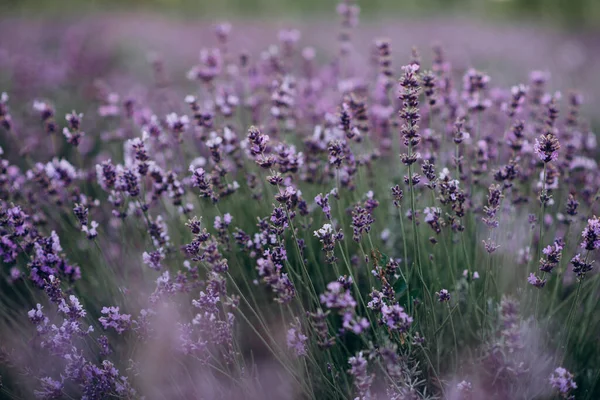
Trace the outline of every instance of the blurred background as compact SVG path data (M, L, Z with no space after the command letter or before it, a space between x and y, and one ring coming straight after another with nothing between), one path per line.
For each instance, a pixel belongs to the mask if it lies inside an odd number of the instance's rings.
M1 0L0 7L3 15L22 15L42 17L71 16L75 14L105 12L128 12L151 11L189 18L228 17L266 17L281 16L306 18L325 15L330 12L335 4L335 0L222 0L218 1L204 0ZM368 18L376 18L382 15L413 16L438 16L459 15L463 17L476 17L489 19L533 21L578 30L596 28L600 26L600 1L594 0L369 0L360 2L363 15Z
M163 60L171 83L180 87L183 92L190 89L184 74L197 62L200 49L215 46L214 25L225 20L232 23L232 49L238 54L243 51L256 57L271 44L277 44L277 33L282 29L295 28L302 33L300 46L314 46L318 59L326 61L335 50L339 26L335 0L0 0L0 91L10 91L12 100L28 102L35 97L45 97L70 110L91 94L90 86L99 78L122 95L143 96L143 86L154 76L149 60L158 57ZM368 64L373 43L376 38L387 35L391 40L394 64L397 68L408 61L412 45L418 47L426 64L432 59L431 45L438 42L445 48L449 59L459 71L471 66L487 72L495 85L512 85L527 81L532 69L552 73L551 88L557 90L582 90L589 115L600 94L600 0L358 0L361 9L360 24L352 34L359 63Z

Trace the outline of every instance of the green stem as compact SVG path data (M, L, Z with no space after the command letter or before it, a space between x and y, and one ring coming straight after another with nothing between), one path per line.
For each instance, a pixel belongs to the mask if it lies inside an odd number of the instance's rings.
M547 163L544 163L544 166L542 178L542 190L540 195L541 207L540 212L540 216L538 221L539 225L539 237L538 241L537 262L541 259L541 255L543 243L543 233L545 205L546 189L546 181ZM534 315L534 320L537 321L539 300L541 290L538 290L536 294L535 308ZM543 271L541 280L543 280L545 276L545 271Z

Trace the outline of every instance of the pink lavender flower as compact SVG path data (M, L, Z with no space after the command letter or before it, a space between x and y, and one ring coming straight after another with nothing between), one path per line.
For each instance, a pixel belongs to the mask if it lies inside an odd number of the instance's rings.
M14 283L19 280L23 278L23 274L22 273L19 269L18 267L12 267L10 270L10 275L7 279L8 282L10 283Z
M370 399L370 388L374 378L374 375L367 373L368 362L364 357L362 352L359 352L356 356L350 357L348 361L351 367L349 371L350 375L354 378L354 385L357 390L357 399Z
M353 283L352 278L348 278L344 276L340 276L337 281L330 282L327 286L327 291L320 295L320 300L327 308L337 310L338 314L342 316L343 325L342 333L345 331L351 331L358 335L369 328L369 322L364 318L359 318L356 314L355 310L357 303L350 292L350 288Z
M278 39L281 43L283 48L284 57L288 57L292 56L296 45L301 38L301 34L299 30L295 29L283 29L278 32Z
M73 209L73 211L77 219L82 226L88 224L88 215L89 211L86 207L81 204L77 203L75 203L75 205Z
M144 341L150 337L154 330L153 327L154 325L152 319L156 314L152 309L141 309L138 318L133 321L132 329L136 334L139 339Z
M98 114L102 117L114 117L120 115L120 106L119 108L120 96L116 93L112 92L105 95L101 100L104 103L98 107Z
M22 210L20 206L16 206L6 209L6 215L8 218L5 224L14 232L15 236L20 237L27 235L27 228L26 221L28 217Z
M97 229L99 225L97 221L90 221L92 222L88 225L82 225L81 229L86 235L88 239L92 240L96 238L98 234Z
M488 254L494 253L500 246L495 243L495 242L490 239L492 238L488 238L488 240L482 240L485 249Z
M218 230L225 229L230 225L233 219L233 218L230 213L225 213L222 219L220 216L216 216L214 222L214 228Z
M114 188L116 183L117 175L116 168L111 162L111 160L107 160L96 166L97 180L101 186L104 190L108 190Z
M333 140L329 142L327 149L329 155L328 159L330 164L336 168L340 168L342 164L348 153L348 149L345 142L341 140Z
M442 303L451 301L450 300L450 294L447 289L442 289L438 292L436 292L436 294L438 297L438 301Z
M148 265L152 269L159 271L162 267L162 260L164 260L165 256L163 248L162 247L158 249L149 253L144 251L143 255L143 260L144 264Z
M345 238L341 229L336 233L331 225L332 224L324 224L323 227L314 232L314 236L316 236L323 245L323 249L326 254L326 261L329 263L335 263L337 259L334 254L335 244Z
M546 283L546 279L542 279L537 276L533 273L530 273L530 274L527 280L529 284L534 286L538 288L542 288L544 287Z
M578 212L579 202L577 201L572 193L570 193L568 197L566 207L565 205L565 210L566 214L572 216L576 216Z
M215 34L217 38L221 44L225 44L228 40L231 33L232 27L230 23L228 22L221 22L214 27Z
M496 215L500 207L501 200L504 196L501 189L500 185L493 184L488 187L488 203L483 209L485 216L481 218L487 226L491 228L497 228L499 224L498 220L496 219Z
M472 111L483 111L488 108L491 107L492 103L490 99L485 97L485 91L489 85L490 77L472 68L470 68L464 76L463 81L464 88L463 97Z
M206 362L210 357L208 350L208 341L200 337L195 334L193 325L189 323L179 324L178 328L180 333L179 338L178 350L185 355L193 355L202 361L200 362Z
M140 176L146 176L150 168L150 163L149 165L150 158L148 155L146 147L145 142L148 138L148 133L144 130L142 138L137 137L128 142L133 150L137 166L137 171Z
M12 126L12 119L9 108L8 104L9 96L5 91L0 94L0 126L4 127L6 130L10 130Z
M98 337L97 342L100 347L100 355L104 357L110 355L112 352L107 336L103 335L102 335Z
M104 329L112 328L116 330L118 334L123 333L131 327L131 314L121 314L119 308L120 307L103 307L101 311L104 316L99 318L99 321Z
M296 88L296 82L294 77L290 75L286 75L280 80L274 82L271 97L271 103L272 105L270 111L271 115L277 119L283 121L289 127L293 127L293 120L290 119L295 104Z
M428 223L437 235L441 232L441 226L443 222L440 218L441 218L441 209L437 207L426 207L423 212L425 216L424 221Z
M468 381L464 380L463 380L456 385L457 392L458 392L460 396L459 399L463 400L467 400L471 399L472 394L473 390L472 383Z
M85 310L75 295L70 295L68 299L68 303L64 298L58 306L59 311L65 314L68 318L72 320L76 320L82 318L86 316L86 312Z
M397 304L390 306L384 304L381 309L382 315L382 320L385 324L391 330L397 331L401 333L406 332L410 327L413 321L412 317L405 313L404 308Z
M197 79L206 82L210 82L214 79L221 73L223 66L223 58L220 49L217 48L213 49L203 49L200 53L200 63L192 68L188 73L187 76L189 80Z
M422 84L424 91L425 96L428 100L429 106L433 106L437 103L436 93L437 79L435 74L431 71L425 71L421 76Z
M503 296L500 305L500 317L502 324L500 334L502 341L498 345L505 349L506 352L511 353L521 350L524 346L521 331L519 308L519 303L511 298ZM513 360L507 359L505 357L504 362L509 363L513 363ZM514 368L517 366L510 366L510 368Z
M155 219L148 222L148 232L152 240L155 247L157 248L168 245L170 240L170 236L168 234L168 228L167 224L161 215L158 215Z
M592 265L594 261L588 262L587 259L582 258L579 253L572 258L570 262L573 266L573 271L576 275L579 280L583 280L588 272L592 269L593 265Z
M124 168L122 174L117 176L117 188L123 192L127 192L131 197L137 197L140 193L140 188L139 177L135 171L128 168Z
M62 382L53 379L49 377L45 377L40 379L41 388L37 390L34 390L34 394L38 399L45 400L50 400L59 399L63 397L63 390L64 386Z
M370 232L374 220L372 216L372 212L366 208L359 204L356 204L352 211L352 219L353 237L353 241L360 242L362 236Z
M34 325L47 324L48 320L48 319L44 314L42 310L44 306L41 306L38 302L35 309L33 309L28 312L28 316L30 320Z
M511 118L521 111L523 105L528 91L528 87L522 84L520 84L511 88L511 99L510 103L503 103L503 109L507 114Z
M171 113L166 116L166 124L174 133L179 134L185 131L189 126L189 116L185 115L180 116L175 113Z
M68 143L76 147L80 144L81 139L84 134L80 129L81 120L83 117L82 113L77 114L74 110L72 113L66 115L66 119L69 126L63 129L63 133Z
M525 144L525 138L524 134L525 126L525 121L521 120L516 120L512 125L506 142L510 146L512 150L516 152L520 152ZM505 168L501 168L495 175L496 181L508 179L507 173L508 171L504 171Z
M296 319L296 322L288 329L287 334L287 344L288 348L292 350L298 356L307 356L306 342L309 338L303 334L300 328L300 324L298 319Z
M201 196L209 198L214 198L214 194L210 180L210 175L206 172L204 168L198 167L190 166L188 171L192 172L192 185L198 188L200 192Z
M410 64L402 67L404 74L400 80L401 92L399 98L402 102L402 108L400 112L400 116L405 123L401 126L401 134L404 140L405 146L415 147L420 143L421 137L418 124L420 120L419 107L419 99L420 87L417 75L419 68L419 64ZM416 162L416 158L411 154L407 154L402 160L405 165L410 165Z
M288 303L296 296L296 290L294 286L286 273L281 273L282 265L277 261L276 252L266 252L264 258L258 258L256 270L257 269L260 277L272 290L276 294L275 301L284 304Z
M267 147L269 140L269 136L262 134L260 130L256 126L251 126L248 130L248 134L247 138L249 146L248 148L252 156L258 156L263 155Z
M360 7L354 4L353 4L352 0L345 0L342 2L338 3L336 10L338 14L343 18L343 24L349 27L355 27L358 23L358 17L360 13Z
M119 371L115 367L113 363L107 360L103 360L100 367L90 362L86 362L79 368L75 372L74 377L81 377L82 399L104 398L114 393L120 397L131 397L136 395L135 391L128 382L126 377L120 375Z
M38 236L34 244L34 256L30 265L30 273L29 277L34 284L41 288L47 289L51 295L51 301L58 303L62 296L59 276L64 278L70 282L74 282L81 278L81 272L79 267L72 265L63 257L59 238L54 230L49 237Z
M385 303L384 302L384 294L381 292L377 290L373 290L370 294L371 300L367 303L367 307L375 311L380 311L382 307Z
M338 281L332 281L327 286L327 291L320 295L320 299L323 304L328 308L352 308L356 307L356 302L352 296L349 289L346 289L343 284Z
M342 315L342 321L343 321L342 325L344 330L353 332L354 334L359 335L370 327L370 324L366 318L360 318L356 316L354 310L345 310Z
M331 208L329 202L329 193L325 195L324 195L320 193L314 199L317 205L319 205L323 211L327 219L327 220L331 220Z
M317 344L321 349L325 349L330 347L334 345L336 339L329 335L329 329L327 321L327 318L330 313L330 311L323 312L319 307L315 313L308 312L307 314L311 323L311 325L316 335L316 340Z
M535 139L534 151L537 156L545 163L552 161L556 161L558 158L558 151L561 147L557 137L553 132L550 131L545 133L538 138Z
M577 385L574 380L574 376L569 371L562 367L557 367L550 377L549 381L552 387L556 389L561 397L565 399L574 399L574 396L571 395L571 391L576 389Z
M453 128L453 139L454 143L458 145L460 144L465 140L471 137L470 133L465 130L465 123L464 119L460 118L457 118L454 123ZM455 160L456 163L460 160Z
M34 110L38 112L43 123L45 131L49 134L55 134L58 130L58 126L54 118L55 114L55 110L50 104L43 101L35 100L33 104Z
M50 301L56 304L60 304L63 299L63 292L61 286L61 280L57 278L51 274L42 283L43 288ZM34 277L34 273L38 272L32 270L32 274L30 277L33 281L37 281L38 277Z
M546 272L552 272L553 268L560 262L562 254L563 247L561 242L557 240L553 243L555 244L545 247L542 251L546 258L541 258L540 263L540 270Z
M401 188L397 185L396 185L391 188L392 197L393 199L393 203L395 207L400 207L403 199L403 192Z
M339 126L341 130L345 133L347 139L351 140L356 134L359 134L357 128L353 129L351 124L352 122L351 118L350 107L348 103L344 102L341 106L339 112Z
M587 224L582 233L583 240L581 244L581 247L587 250L594 250L600 248L600 219L595 216L587 220Z

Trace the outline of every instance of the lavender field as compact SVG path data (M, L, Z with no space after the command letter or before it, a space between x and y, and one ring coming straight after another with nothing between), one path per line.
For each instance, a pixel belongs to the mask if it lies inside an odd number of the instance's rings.
M600 278L595 261L600 245L598 150L596 132L600 125L595 105L600 101L600 35L594 30L566 31L547 25L506 20L501 22L454 16L362 18L358 4L344 0L320 18L243 18L236 14L226 20L168 18L144 11L57 18L8 15L0 23L0 399L451 399L600 399Z

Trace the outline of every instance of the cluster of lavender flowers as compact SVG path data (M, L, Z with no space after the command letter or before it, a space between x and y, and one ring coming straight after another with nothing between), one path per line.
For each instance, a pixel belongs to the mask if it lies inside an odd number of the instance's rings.
M508 88L495 86L492 78L480 70L456 70L440 45L434 46L431 64L414 48L401 68L393 64L391 39L375 39L370 66L352 62L361 51L353 45L360 9L352 0L343 0L337 8L340 19L339 47L330 63L321 63L315 48L305 46L298 30L283 30L262 54L252 54L231 45L232 25L218 24L213 41L206 39L197 64L188 71L186 93L170 83L162 59L152 58L155 83L147 86L148 96L133 96L101 82L85 116L76 110L60 117L62 105L35 98L22 108L5 93L0 96L0 127L5 148L0 153L0 308L0 336L15 330L29 339L2 344L0 355L12 361L0 367L6 393L15 397L62 398L143 398L180 392L192 397L208 388L235 399L233 387L247 389L249 397L258 398L263 377L259 358L281 366L281 383L292 385L299 398L418 399L449 398L519 398L518 393L539 396L525 381L549 383L563 398L573 398L581 389L597 395L600 352L595 345L585 357L581 352L595 342L600 319L594 304L600 285L594 269L595 251L600 248L600 219L595 215L600 191L595 134L581 115L581 94L551 92L548 73L533 70L528 80ZM159 357L158 374L169 378L155 379L141 363L150 355ZM35 131L40 148L21 145L20 134ZM531 331L536 333L536 346L530 346Z

